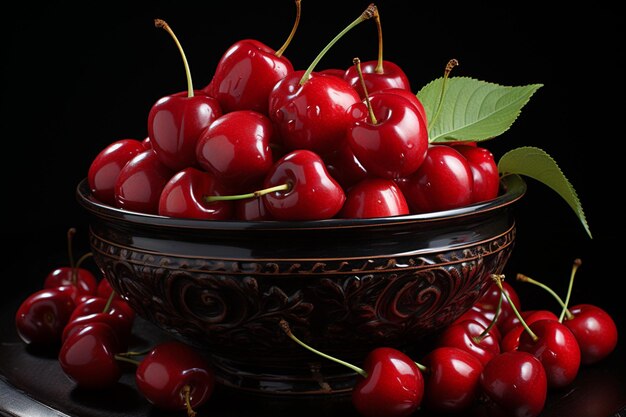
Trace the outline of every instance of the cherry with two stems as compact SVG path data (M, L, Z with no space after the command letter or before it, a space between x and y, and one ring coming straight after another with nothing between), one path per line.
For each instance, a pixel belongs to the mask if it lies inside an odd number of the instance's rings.
M573 333L563 324L558 321L544 319L536 321L529 325L525 321L515 306L511 303L514 312L525 330L520 336L518 351L529 352L539 359L545 370L549 388L562 388L571 384L578 374L581 362L581 352L577 341ZM491 275L499 286L501 285L502 275ZM506 298L507 293L502 292Z
M409 92L411 91L410 82L407 76L400 66L392 62L383 59L383 43L382 28L380 14L377 7L374 9L373 18L377 26L378 42L378 55L377 60L363 62L362 72L351 66L345 72L343 77L358 93L362 99L366 97L368 93L373 93L377 91L388 89L400 89Z
M548 291L563 308L558 320L570 329L577 341L581 352L581 363L585 365L596 363L608 356L615 349L618 339L618 331L614 320L604 309L592 304L578 304L568 308L569 301L571 294L575 275L581 263L581 259L575 259L571 272L566 301L562 300L554 291L544 284L522 274L517 275L517 280L537 285Z
M381 92L369 95L364 79L359 59L355 58L354 63L363 85L365 107L362 102L350 107L349 113L356 120L348 129L346 135L348 143L355 155L367 172L378 177L392 180L408 176L415 173L425 159L428 146L428 134L425 122L412 104L400 95Z
M150 109L148 116L148 134L152 147L158 158L165 166L174 171L179 171L190 166L197 166L196 155L196 143L200 133L218 117L222 115L222 109L216 99L194 89L188 62L181 44L168 24L160 19L155 19L155 26L164 29L173 39L180 52L183 62L187 79L187 91L165 96L156 101Z
M313 72L317 64L331 47L346 33L357 25L373 16L376 6L371 3L364 12L337 35L330 42L317 56L305 71L294 71L285 77L274 86L269 96L269 116L277 130L283 146L289 151L304 149L318 153L322 157L338 148L345 140L345 131L354 120L347 110L354 104L361 100L356 90L341 78L331 75Z
M219 61L215 70L211 81L204 89L205 93L217 99L223 112L228 113L238 110L251 110L268 115L268 97L275 84L294 71L292 63L285 57L284 53L295 34L300 20L301 10L301 0L295 0L297 13L291 32L282 47L276 51L258 40L248 39L240 40L228 48Z
M424 393L424 380L418 365L404 353L396 349L385 347L379 347L372 350L366 357L362 368L325 354L306 344L295 336L285 320L281 320L280 325L286 335L301 346L322 357L347 367L360 376L352 391L352 402L357 411L364 417L404 417L412 415L418 408L422 401Z

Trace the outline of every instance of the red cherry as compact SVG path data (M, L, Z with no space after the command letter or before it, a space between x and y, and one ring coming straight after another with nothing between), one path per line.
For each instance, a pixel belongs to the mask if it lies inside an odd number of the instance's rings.
M496 283L491 283L486 292L475 302L473 307L481 311L490 322L493 319L497 310L500 296L500 289ZM511 317L515 315L509 301L513 302L519 311L521 308L521 303L520 298L516 291L511 284L506 281L502 281L503 291L509 296L503 298L499 315L496 321L497 326L500 327ZM499 331L503 334L502 327Z
M500 352L499 341L490 333L485 334L486 327L473 320L467 320L450 325L445 328L439 335L437 339L437 347L455 347L461 349L470 353L479 359L483 365L490 361L496 355Z
M386 217L392 216L405 215L409 213L408 205L402 193L398 187L392 180L373 178L363 180L351 188L347 194L345 202L339 216L345 218L363 218Z
M439 145L430 145L424 161L415 173L398 181L412 212L421 213L452 209L465 206L471 203L472 195L473 177L467 160L457 151L449 146Z
M200 91L194 91L188 64L183 50L175 35L167 23L159 19L155 19L155 25L166 30L174 40L181 54L186 71L188 88L187 92L165 96L156 101L151 108L148 115L148 134L153 148L160 162L173 171L179 171L190 166L197 166L195 150L197 141L200 133L222 114L218 101Z
M611 316L604 310L594 305L588 304L579 304L567 309L572 316L566 315L563 323L573 334L577 341L581 351L581 363L587 365L595 363L603 359L607 356L615 349L618 339L618 331L615 323Z
M118 315L126 319L131 325L135 317L135 311L131 308L129 304L122 299L116 298L109 299L98 296L92 296L78 304L76 306L70 317L70 321L71 321L79 317L97 313L106 313L110 315Z
M400 88L386 88L378 91L384 93L389 93L398 95L408 100L422 117L423 120L426 126L427 124L427 117L426 112L422 104L417 95L408 90Z
M544 409L548 391L546 373L540 361L534 356L526 352L516 351L501 353L493 357L485 366L480 378L481 393L486 397L485 406L492 416L534 417L539 415Z
M493 317L487 317L481 309L475 306L473 306L469 309L450 324L455 324L467 320L473 320L479 323L486 328L492 323ZM490 331L490 333L496 340L500 341L502 338L502 334L497 326L493 326Z
M535 355L541 362L545 369L549 387L554 388L561 388L570 385L577 376L581 362L581 352L577 341L573 333L563 324L557 321L543 319L528 325L535 337L528 331L521 333L518 349Z
M280 49L276 51L259 41L251 39L240 40L228 48L218 63L210 83L204 88L207 93L218 100L223 111L227 113L239 110L251 110L268 115L268 97L274 85L293 71L293 65L283 54L293 38L299 24L301 11L300 0L296 0L297 12L295 21L291 31L286 41Z
M229 201L206 202L203 197L227 194L224 186L216 180L213 175L195 168L189 167L175 174L164 186L160 196L158 214L164 216L183 218L222 220L231 218L233 211L233 204Z
M351 108L350 114L358 120L347 129L347 142L357 158L368 173L382 178L395 179L408 176L416 172L426 157L428 146L428 135L425 123L413 106L404 98L396 94L380 93L375 93L368 97L371 108L370 116L363 119L360 115L368 116L366 112L362 109L363 105L359 104Z
M66 339L61 348L58 357L59 362L64 373L81 388L97 390L109 387L118 381L122 373L115 356L120 350L115 332L108 324L101 322L93 322L81 328Z
M44 281L43 288L53 288L63 286L72 286L76 287L78 296L85 295L95 295L97 288L97 280L90 270L81 267L82 262L93 254L89 253L84 255L76 262L74 261L73 248L73 238L76 232L76 228L69 228L67 234L67 250L70 266L59 267L53 270L45 277Z
M278 191L263 195L266 207L273 217L278 220L315 220L332 218L339 212L345 201L345 194L342 188L329 174L321 158L313 152L306 150L296 150L286 155L277 162L267 176L264 183L265 188L273 187L287 184L288 188L283 191Z
M482 147L467 145L455 145L454 148L462 154L467 160L472 172L473 179L472 202L478 202L487 201L497 197L499 190L499 175L498 168L492 153L488 150Z
M75 307L76 287L69 286L38 290L23 300L16 312L15 319L16 330L21 340L27 344L49 347L55 347L60 345L62 333Z
M469 352L455 347L438 347L427 354L420 363L426 368L425 377L424 406L433 411L443 413L458 413L469 408L476 400L479 387L479 381L483 368L481 361Z
M501 351L511 351L519 349L519 343L520 337L525 330L522 324L517 319L517 324L505 333L500 343ZM522 312L522 317L527 325L529 325L540 320L551 320L558 321L558 317L553 313L547 310L534 310L536 311Z
M362 367L367 375L357 381L352 392L352 402L359 413L366 417L400 417L412 415L421 404L424 393L424 382L422 374L416 364L405 354L395 349L384 347L373 349L367 356Z
M98 283L98 284L95 296L108 299L115 290L112 287L109 280L103 277ZM119 293L115 292L114 299L118 300L125 301Z
M160 162L156 154L153 150L145 150L137 155L126 164L120 173L116 186L115 197L117 207L130 211L151 214L157 214L160 196L165 185L175 173Z
M344 143L337 149L328 154L323 157L327 169L330 175L346 190L360 181L368 177L368 173L360 162L356 157L348 144Z
M133 320L128 317L124 311L120 309L113 308L106 312L102 311L83 315L81 314L73 315L64 327L61 338L63 343L69 339L74 334L78 332L87 325L94 323L105 323L113 329L117 337L118 345L122 348L127 348L132 330Z
M207 361L196 349L175 340L157 344L143 359L137 367L135 374L135 380L138 389L150 403L164 410L189 410L189 406L195 408L205 403L209 398L214 390L215 380L214 374Z
M346 128L353 122L347 111L351 106L361 100L357 92L344 80L332 75L313 73L314 68L325 54L342 36L359 23L373 17L375 7L372 3L364 12L333 39L317 56L306 71L294 71L275 84L269 96L269 117L275 125L284 147L289 151L303 149L310 150L322 156L337 149L344 141Z
M144 144L136 139L123 139L114 142L105 147L93 160L88 171L88 181L91 191L95 198L104 203L110 205L114 205L115 201L115 185L120 172L126 163L137 154L145 149Z
M218 181L236 192L247 189L251 186L262 181L273 164L272 152L270 145L273 129L272 123L268 117L258 112L247 110L229 112L218 118L201 134L196 146L196 155L199 165L214 176Z

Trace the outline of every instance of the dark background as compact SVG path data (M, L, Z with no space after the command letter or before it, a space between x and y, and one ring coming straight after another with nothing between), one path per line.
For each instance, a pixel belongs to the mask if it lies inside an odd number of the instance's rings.
M3 265L3 280L37 288L50 269L67 263L65 235L68 227L77 227L75 252L79 255L87 251L88 222L74 195L76 184L85 177L92 158L106 145L121 138L145 138L149 107L161 96L187 89L180 55L168 34L152 25L154 17L167 20L186 50L196 89L208 84L215 66L225 49L240 38L255 38L278 50L291 28L296 8L291 0L260 2L132 2L134 9L108 2L83 2L80 6L62 2L14 5L14 12L3 12L2 39L2 172L5 251ZM618 283L623 280L621 236L624 210L619 202L623 189L624 52L621 14L600 4L554 12L523 5L457 9L450 3L441 1L438 7L425 7L422 2L378 1L384 34L385 58L402 66L410 78L414 92L433 79L440 76L448 59L457 58L461 64L452 74L508 85L543 83L509 131L485 144L498 159L504 152L519 146L539 146L553 156L578 192L594 236L590 240L571 209L554 192L529 179L529 192L517 208L518 244L506 271L511 281L519 271L546 282L564 296L573 258L583 259L572 302L593 302L620 316ZM302 20L298 31L286 54L296 69L304 69L331 38L363 11L368 1L325 1L302 0ZM373 22L362 23L340 41L316 68L348 67L356 55L364 61L377 58L376 28ZM553 301L539 289L516 284L526 306L557 308Z

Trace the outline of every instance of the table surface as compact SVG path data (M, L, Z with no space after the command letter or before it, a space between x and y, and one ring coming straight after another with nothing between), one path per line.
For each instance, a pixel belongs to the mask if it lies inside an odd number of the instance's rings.
M136 391L131 364L117 385L106 391L88 392L76 388L63 373L54 354L33 351L20 340L14 329L14 315L20 301L26 297L27 293L16 293L15 297L7 297L8 301L0 306L0 416L15 417L87 417L166 417L185 416L185 412L164 412L153 407ZM595 365L582 367L576 381L566 389L551 392L541 417L567 416L572 417L626 417L626 353L625 342L620 341L616 350L605 360ZM218 387L209 401L197 410L198 416L229 417L327 416L358 417L347 398L321 399L275 399L234 392L223 387ZM142 349L168 337L163 332L147 321L137 318L133 331L132 348ZM421 409L415 416L435 416Z

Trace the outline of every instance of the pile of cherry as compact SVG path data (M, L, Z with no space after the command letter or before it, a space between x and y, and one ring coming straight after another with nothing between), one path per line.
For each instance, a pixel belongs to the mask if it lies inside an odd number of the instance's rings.
M72 227L68 232L70 266L59 267L51 271L43 280L43 288L29 295L20 305L14 317L17 333L23 342L37 349L56 353L63 372L79 387L89 390L101 390L115 385L126 370L123 365L130 363L134 370L137 390L153 405L163 410L186 410L190 417L196 414L194 409L208 400L213 392L215 380L213 371L204 355L188 345L175 340L164 341L143 352L128 351L136 312L110 286L105 278L97 279L89 269L81 267L82 262L92 253L87 254L74 263L71 248L71 239L75 231Z
M93 160L88 171L88 181L93 195L104 204L131 211L172 217L220 220L314 220L334 218L383 217L451 209L494 198L499 193L499 174L492 153L474 142L461 142L445 145L429 144L428 123L423 105L413 92L407 75L396 63L383 59L380 14L373 4L330 42L306 70L295 70L284 52L296 31L300 15L300 0L296 0L298 14L286 43L277 51L256 40L246 39L237 42L225 51L207 85L201 89L194 88L188 63L182 46L167 23L158 19L154 23L169 33L179 49L187 75L187 90L163 96L148 111L146 139L119 139L105 147ZM342 68L314 69L326 51L351 28L368 19L376 20L379 37L378 59L361 63L356 57Z

